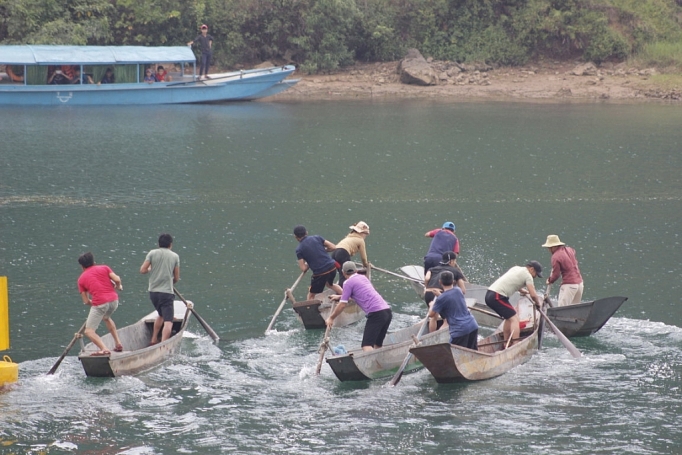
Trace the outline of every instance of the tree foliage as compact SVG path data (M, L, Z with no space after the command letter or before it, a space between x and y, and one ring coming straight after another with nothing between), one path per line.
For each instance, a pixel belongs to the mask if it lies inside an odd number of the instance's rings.
M440 59L508 64L520 64L535 57L564 58L582 58L595 61L620 60L660 42L674 43L682 40L682 30L678 18L682 16L681 0L279 0L0 0L0 44L183 45L195 37L202 23L207 23L214 40L214 62L223 68L266 61L294 63L307 72L326 72L350 64L355 60L382 61L400 59L408 48L416 47L425 55Z

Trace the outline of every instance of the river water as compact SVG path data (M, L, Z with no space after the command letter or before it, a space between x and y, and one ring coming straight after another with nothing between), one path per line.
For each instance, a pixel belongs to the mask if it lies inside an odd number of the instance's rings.
M682 334L680 253L682 110L670 105L423 102L413 101L271 102L204 106L15 108L0 110L0 274L9 277L11 350L4 352L21 365L19 385L0 394L0 454L370 453L575 454L667 454L680 452ZM395 389L383 382L340 383L325 363L320 377L313 375L322 331L304 331L288 306L278 318L273 333L263 334L287 287L298 277L292 228L298 223L336 243L358 219L369 223L368 252L374 265L394 271L407 264L419 264L429 244L423 233L448 221L455 222L462 245L461 266L470 281L487 285L510 267L534 258L549 266L549 254L540 246L551 233L577 249L585 282L585 299L621 295L630 298L598 334L573 341L585 356L575 361L551 334L531 361L496 379L473 384L437 385L426 370L405 376ZM133 323L152 309L139 267L161 232L171 232L182 261L178 288L222 338L216 346L194 320L174 359L137 377L86 379L73 349L54 376L45 375L87 316L76 289L78 255L88 250L122 277L121 305L113 317L119 327ZM423 306L405 280L374 272L374 284L394 308L393 328L408 326L423 317ZM332 345L359 346L362 324L332 331ZM305 298L305 280L294 292L299 301Z

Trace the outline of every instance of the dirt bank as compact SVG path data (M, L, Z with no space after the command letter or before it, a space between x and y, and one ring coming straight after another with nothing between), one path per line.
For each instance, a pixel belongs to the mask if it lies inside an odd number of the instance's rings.
M398 62L389 63L359 64L333 74L323 75L295 74L302 79L296 86L277 96L277 99L419 98L443 99L448 98L588 101L592 100L641 101L656 100L678 102L682 99L682 89L672 86L668 80L661 81L658 70L651 68L635 68L623 63L617 65L607 64L599 66L574 62L553 62L517 67L497 67L456 65L446 62L431 62L438 79L438 84L433 86L408 85L401 83L397 71Z

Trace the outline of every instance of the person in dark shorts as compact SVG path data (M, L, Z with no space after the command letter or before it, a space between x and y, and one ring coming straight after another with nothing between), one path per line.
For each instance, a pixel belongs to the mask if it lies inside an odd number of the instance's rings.
M323 292L325 287L329 287L339 294L342 292L342 288L334 283L337 271L335 262L328 253L336 249L336 245L318 235L309 236L305 227L301 225L297 225L294 229L294 235L299 243L296 252L299 267L302 272L306 272L309 268L313 274L307 298L307 300L313 300L316 294Z
M505 320L503 326L504 339L508 340L511 336L512 340L519 338L520 332L520 323L519 318L515 309L508 299L517 291L524 295L529 294L537 306L541 306L542 302L534 289L533 279L537 277L542 278L542 265L537 261L534 260L529 262L524 266L515 266L511 268L488 288L485 299L485 303Z
M140 269L140 273L145 274L149 273L149 284L148 289L151 301L159 316L155 321L150 344L158 344L158 335L161 330L161 342L171 337L174 314L174 285L180 278L179 266L180 262L178 255L172 251L173 239L170 234L165 233L160 235L158 242L159 248L149 251Z
M351 297L366 314L367 319L363 335L361 347L365 351L381 348L392 319L392 312L389 306L382 297L373 287L368 278L363 274L359 273L354 262L348 261L342 265L342 271L346 279L341 295L332 295L329 299L340 302L325 322L329 327L333 326L334 320L344 309Z
M438 265L442 258L442 254L448 251L452 251L459 256L460 248L459 241L455 234L455 223L448 221L443 224L442 228L429 231L425 233L425 237L429 237L433 239L430 244L429 249L424 257L424 273L426 274L430 268Z
M443 271L448 271L453 274L455 285L460 288L463 294L466 294L465 280L464 276L456 265L456 254L452 251L448 251L442 254L442 260L438 265L429 269L424 278L425 288L424 298L427 308L434 298L441 294L442 290L439 279Z
M478 332L478 324L468 309L464 296L460 288L454 286L454 275L449 271L443 271L440 275L440 284L443 290L429 310L428 317L433 319L429 322L434 322L436 317L439 315L447 322L449 328L451 344L477 350Z

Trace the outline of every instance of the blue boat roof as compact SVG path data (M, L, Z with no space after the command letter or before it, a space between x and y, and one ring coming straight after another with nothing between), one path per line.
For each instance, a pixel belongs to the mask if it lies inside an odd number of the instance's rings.
M195 56L189 46L160 47L134 46L77 46L55 45L2 45L0 49L0 63L18 65L56 65L69 64L76 65L81 64L85 65L108 64L141 64L161 62L195 62Z

